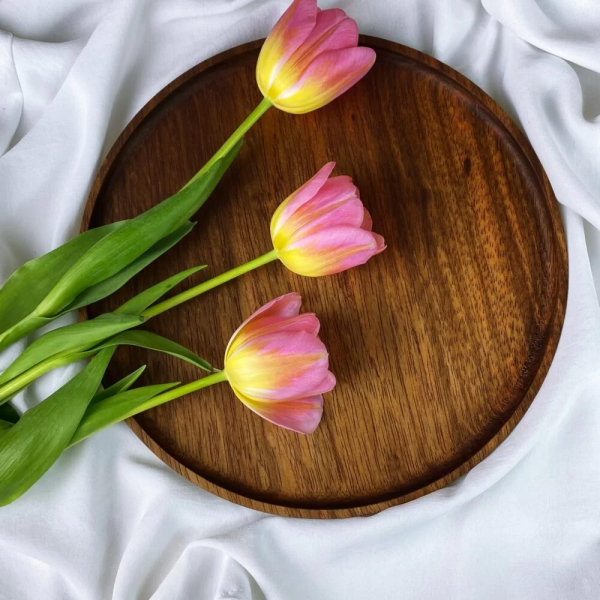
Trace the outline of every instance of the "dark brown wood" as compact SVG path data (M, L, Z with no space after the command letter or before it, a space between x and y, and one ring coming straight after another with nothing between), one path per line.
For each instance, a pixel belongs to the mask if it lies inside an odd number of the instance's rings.
M90 308L91 316L113 309L125 299L177 271L206 262L194 284L270 250L269 218L278 203L330 160L337 160L336 174L351 174L389 249L364 266L329 278L313 279L295 276L274 263L150 321L146 327L186 345L218 366L231 333L246 316L273 297L296 289L303 295L306 310L317 312L339 386L325 397L324 419L314 435L300 436L270 425L245 408L224 384L146 412L129 424L155 453L185 477L220 496L259 510L300 517L339 517L369 514L444 487L490 454L511 431L527 409L545 377L557 345L563 321L567 290L566 250L558 206L540 163L522 133L486 94L454 70L417 51L378 39L363 38L379 55L374 69L361 83L327 107L302 117L270 110L251 131L239 156L198 217L197 228L182 242L113 297ZM223 53L190 70L152 99L121 135L99 172L85 213L83 229L134 216L176 191L196 172L261 99L253 77L260 41ZM147 362L144 383L194 380L199 374L193 367L176 359L125 347L117 352L107 375L111 381Z

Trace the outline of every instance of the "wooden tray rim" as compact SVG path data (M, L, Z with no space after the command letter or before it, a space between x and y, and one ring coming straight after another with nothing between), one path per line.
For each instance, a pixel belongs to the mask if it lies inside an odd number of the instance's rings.
M445 476L413 492L371 504L324 509L304 508L264 502L233 492L210 481L186 467L168 453L146 433L134 418L127 419L128 426L152 452L175 471L196 485L224 499L252 509L276 515L300 518L343 518L372 515L390 507L405 503L446 487L491 454L506 438L518 423L529 407L544 380L557 347L564 318L568 288L559 285L555 295L549 339L537 372L530 387L513 414L496 434L467 461ZM564 281L568 283L568 270L566 241L558 204L547 176L536 154L524 134L501 107L479 87L456 70L430 56L412 48L382 38L360 35L360 44L383 49L425 66L437 75L449 79L452 85L473 96L498 120L528 161L546 198L558 255L558 264L562 263ZM115 161L131 136L152 112L175 91L191 79L214 66L260 47L265 39L260 39L231 48L213 56L186 71L162 89L142 107L121 133L102 162L92 185L82 218L81 231L86 231L89 227L95 205L110 171ZM85 308L80 311L82 318L87 318L87 312Z

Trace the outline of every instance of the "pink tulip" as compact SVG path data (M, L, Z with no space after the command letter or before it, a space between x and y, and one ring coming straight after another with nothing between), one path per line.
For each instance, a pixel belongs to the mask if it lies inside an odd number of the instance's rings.
M243 403L266 420L292 431L308 434L313 432L319 424L322 414L323 401L322 394L332 390L335 385L335 377L328 369L328 354L324 345L317 336L321 324L314 314L299 314L302 298L296 293L289 293L266 304L246 320L233 335L226 349L224 371L234 392Z
M299 114L309 112L325 105L346 91L363 77L375 62L375 53L371 48L357 47L358 33L356 22L347 16L343 10L337 9L319 10L315 0L295 0L272 29L263 46L257 64L257 81L262 94L275 106L287 112Z
M301 275L314 277L336 273L364 263L386 248L383 237L371 231L372 220L359 198L359 192L348 175L327 179L335 166L333 161L323 167L316 175L290 196L278 208L271 219L271 234L273 245L279 259L292 271Z

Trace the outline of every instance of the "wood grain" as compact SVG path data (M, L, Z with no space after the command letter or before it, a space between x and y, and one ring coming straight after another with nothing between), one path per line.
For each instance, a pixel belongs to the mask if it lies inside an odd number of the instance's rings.
M527 409L545 377L557 345L563 321L567 290L566 248L557 204L541 165L523 134L486 94L454 70L414 50L375 38L362 38L379 55L374 69L361 83L326 108L298 117L271 109L248 134L244 148L205 207L199 211L197 228L181 243L113 297L90 308L89 315L98 315L174 272L207 262L194 284L270 250L268 219L278 203L330 160L337 160L336 174L351 174L389 249L365 266L325 279L298 278L274 263L148 322L147 328L180 342L218 366L229 337L242 320L267 300L295 289L303 295L306 310L317 312L339 386L325 397L324 421L314 434L302 437L270 425L243 407L225 383L145 413L129 424L153 451L186 478L220 496L260 510L301 517L339 517L369 514L444 487L490 454L511 431ZM260 41L222 53L187 72L152 99L121 135L99 172L84 215L83 229L134 216L181 188L261 99L253 78ZM147 362L144 384L198 378L195 368L176 359L131 348L119 349L107 373L110 382Z

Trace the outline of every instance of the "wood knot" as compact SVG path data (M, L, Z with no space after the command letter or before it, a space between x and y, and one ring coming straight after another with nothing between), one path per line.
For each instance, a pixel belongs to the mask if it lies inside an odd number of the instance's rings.
M471 171L471 160L468 156L464 161L463 165L464 169L465 175L469 175Z

